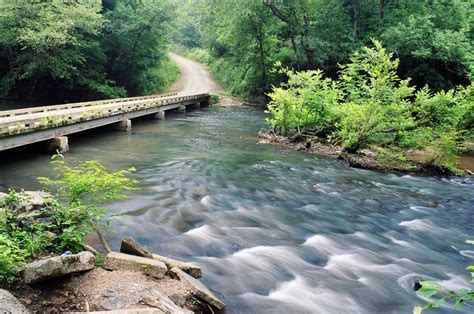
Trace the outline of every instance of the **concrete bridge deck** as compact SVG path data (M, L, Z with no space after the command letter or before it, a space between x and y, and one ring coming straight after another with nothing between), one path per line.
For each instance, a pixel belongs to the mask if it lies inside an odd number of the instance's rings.
M209 104L210 95L206 93L192 95L161 95L127 98L49 106L37 107L5 111L0 111L0 151L6 150L35 143L50 140L50 150L59 150L63 152L68 151L67 135L107 125L114 125L119 130L131 130L131 119L154 114L155 119L163 119L167 110L177 109L182 112L186 111L186 106L198 107Z

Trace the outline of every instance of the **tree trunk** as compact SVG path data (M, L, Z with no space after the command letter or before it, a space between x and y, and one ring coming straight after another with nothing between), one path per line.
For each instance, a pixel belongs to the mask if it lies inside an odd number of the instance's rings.
M385 0L380 0L380 15L379 17L380 25L382 28L384 24L385 12L386 4Z
M360 0L354 0L352 1L352 5L353 31L353 35L354 39L357 39L359 34L359 6L358 8L359 3L357 2Z
M39 79L39 75L37 75L34 79L32 84L31 86L29 98L30 102L31 105L33 102L33 98L35 89Z
M304 25L302 35L302 45L305 52L308 64L309 65L307 65L309 69L314 69L315 65L314 57L313 54L313 50L309 45L307 41L308 36L309 37L310 33L309 20L307 14L304 14L303 18L304 20Z

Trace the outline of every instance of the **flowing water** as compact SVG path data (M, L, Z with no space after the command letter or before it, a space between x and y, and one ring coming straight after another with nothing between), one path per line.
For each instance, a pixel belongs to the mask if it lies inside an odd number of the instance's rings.
M129 200L112 204L109 208L122 215L112 219L111 245L117 250L122 236L133 236L154 252L195 263L202 267L205 274L203 281L223 296L230 313L409 313L414 305L427 301L416 296L412 286L420 277L436 280L452 288L469 287L469 274L464 269L474 259L474 247L464 244L465 239L474 238L474 182L467 179L447 179L390 174L354 169L336 160L311 156L277 146L258 144L255 134L264 124L264 113L248 108L213 109L193 112L162 121L144 121L134 124L132 133L101 132L71 139L72 152L66 156L71 161L98 159L114 170L135 165L142 189L130 194ZM0 184L33 189L38 187L33 178L51 174L47 155L31 155L30 157L4 163L0 172ZM473 312L474 307L468 306L462 311ZM450 311L445 307L437 312Z

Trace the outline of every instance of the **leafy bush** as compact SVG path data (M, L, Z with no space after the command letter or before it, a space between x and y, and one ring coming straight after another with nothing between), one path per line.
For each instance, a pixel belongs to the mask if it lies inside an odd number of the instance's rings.
M328 135L332 132L336 119L334 109L342 95L335 82L328 78L323 78L323 71L310 71L297 73L288 70L283 72L289 77L289 81L280 88L275 88L271 96L272 100L269 106L269 111L274 117L267 121L274 127L279 128L279 132L284 133L295 129L299 132L304 132L311 131L321 135Z
M338 80L334 81L324 77L321 71L292 72L288 70L284 71L289 81L269 94L271 100L268 111L272 116L267 122L278 132L284 134L291 132L305 133L313 133L338 143L348 152L355 152L362 148L377 146L395 151L415 149L424 151L426 156L424 163L455 172L455 164L459 155L464 151L466 140L473 134L474 118L473 86L469 86L446 92L442 91L434 94L426 87L418 91L410 85L410 79L401 80L397 73L399 61L383 48L380 42L373 40L374 48L365 47L354 53L348 64L341 66Z
M63 156L58 154L53 157L52 162L56 175L52 178L38 178L40 182L56 196L55 200L51 200L43 210L48 214L46 219L36 220L32 223L25 223L15 215L15 209L20 202L27 201L27 195L11 190L0 206L4 210L0 212L0 280L12 281L25 263L37 254L44 251L60 253L69 250L73 252L83 251L83 239L88 233L99 230L99 223L108 223L103 219L108 216L108 211L100 205L101 203L125 198L122 192L136 189L137 181L129 178L134 169L123 170L115 172L110 172L97 161L88 161L75 166L70 166L65 163Z

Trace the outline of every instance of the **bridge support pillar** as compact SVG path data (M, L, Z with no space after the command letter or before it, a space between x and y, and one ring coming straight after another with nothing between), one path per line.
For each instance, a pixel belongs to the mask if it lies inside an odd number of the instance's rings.
M158 111L155 115L154 113L153 117L154 119L159 120L164 120L165 118L165 111L163 110Z
M185 113L186 111L186 106L183 105L179 107L178 110L179 113Z
M132 123L130 119L125 119L119 122L114 125L114 129L118 131L131 131L132 127Z
M64 136L54 138L49 141L47 149L48 149L48 152L56 154L57 152L61 153L65 153L69 151L68 137Z

